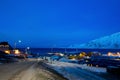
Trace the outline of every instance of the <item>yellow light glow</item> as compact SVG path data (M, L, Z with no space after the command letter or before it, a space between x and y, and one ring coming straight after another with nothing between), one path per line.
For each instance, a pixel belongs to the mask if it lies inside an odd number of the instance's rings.
M5 50L5 53L10 54L10 51L9 50Z
M20 54L20 51L19 50L15 50L15 54Z
M114 55L110 52L109 51L108 56L112 56Z
M73 60L77 60L74 58L70 59Z

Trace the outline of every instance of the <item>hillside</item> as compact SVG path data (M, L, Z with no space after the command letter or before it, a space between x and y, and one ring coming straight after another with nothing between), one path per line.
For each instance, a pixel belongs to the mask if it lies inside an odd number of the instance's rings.
M87 43L81 44L72 45L69 47L74 48L112 48L116 49L120 48L120 32L113 34L109 36L107 36L94 40L91 41Z

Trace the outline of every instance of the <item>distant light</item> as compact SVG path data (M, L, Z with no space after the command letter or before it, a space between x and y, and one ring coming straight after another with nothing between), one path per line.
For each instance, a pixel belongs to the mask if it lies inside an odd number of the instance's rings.
M27 47L27 49L30 49L30 47Z
M23 41L19 40L17 41L20 43Z
M88 62L88 60L84 61L87 62Z
M108 52L108 56L112 56L113 54L110 52Z
M117 56L120 57L120 53L118 52L117 51Z
M91 57L87 56L86 56L87 59Z
M14 50L15 52L15 54L20 54L20 51L18 50Z
M73 55L76 56L78 55Z
M53 53L47 53L50 54L55 54Z
M77 60L74 58L70 59L73 60Z
M60 53L60 56L64 56L64 54Z
M98 65L95 66L98 67Z
M10 54L10 51L9 50L5 50L5 53Z

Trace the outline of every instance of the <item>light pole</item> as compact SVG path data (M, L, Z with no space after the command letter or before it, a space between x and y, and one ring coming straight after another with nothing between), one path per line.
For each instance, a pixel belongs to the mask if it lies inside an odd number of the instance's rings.
M14 44L14 49L16 49L17 43L16 41ZM18 43L21 43L23 41L19 40L18 39Z
M28 54L28 52L30 48L31 47L27 47L26 50L26 54Z

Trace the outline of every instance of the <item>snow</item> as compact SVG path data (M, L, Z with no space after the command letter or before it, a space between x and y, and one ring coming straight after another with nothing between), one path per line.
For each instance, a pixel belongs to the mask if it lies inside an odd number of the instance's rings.
M69 62L69 59L65 58L62 58L58 61L65 62Z
M62 57L64 58L62 58L58 61L63 62L73 62L73 61L77 63L79 61L77 60L72 60Z
M91 67L90 67L86 65L74 64L75 63L62 62L56 61L54 62L53 63L53 64L48 63L49 67L50 66L61 74L65 76L64 77L68 78L70 80L86 80L90 79L95 80L99 80L103 78L97 76L93 74L91 74L91 72L104 73L106 73L106 69L105 68Z
M113 34L109 36L107 36L94 40L91 41L87 43L81 44L80 45L78 44L69 46L72 48L120 48L120 32L117 33Z

